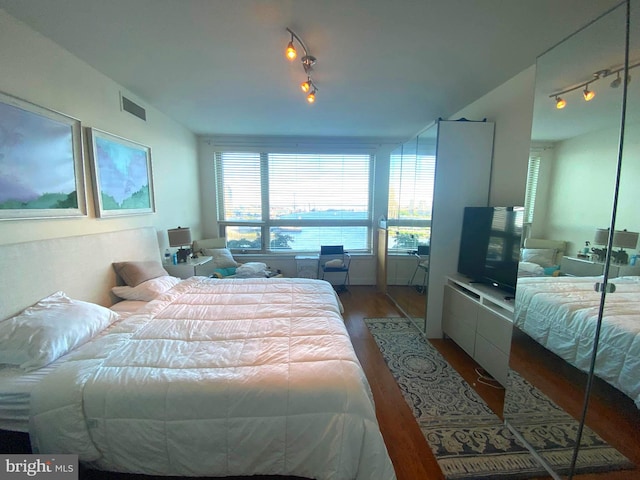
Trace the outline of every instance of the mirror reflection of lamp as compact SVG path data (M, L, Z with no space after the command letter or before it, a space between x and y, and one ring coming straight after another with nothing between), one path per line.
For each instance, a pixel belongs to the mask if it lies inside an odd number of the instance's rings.
M183 228L179 226L177 229L170 229L167 231L169 240L169 245L172 247L180 247L176 253L178 263L186 263L188 257L191 252L190 248L182 248L188 246L190 247L192 242L190 228L188 227Z
M621 231L614 231L613 246L620 248L617 252L611 252L615 262L621 264L628 264L629 260L629 256L624 249L635 249L637 245L639 236L639 232L630 232L625 229Z
M614 231L613 240L613 247L620 249L611 253L614 262L620 264L627 264L630 258L624 249L635 249L637 245L639 236L639 232L630 232L626 230L618 230ZM597 229L596 232L593 243L596 245L604 245L604 248L592 248L592 252L597 255L600 261L604 261L606 257L609 238L609 229Z

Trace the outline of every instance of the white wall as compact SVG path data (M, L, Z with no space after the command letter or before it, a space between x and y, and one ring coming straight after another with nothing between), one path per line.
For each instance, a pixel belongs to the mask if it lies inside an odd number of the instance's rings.
M67 219L8 220L0 221L0 244L150 226L158 230L161 248L167 241L165 230L179 225L192 227L198 236L200 229L200 199L198 185L197 145L195 136L185 128L132 94L98 71L0 9L0 91L5 93L79 119L84 127L94 127L151 147L154 177L156 214L104 219L97 219L95 214L89 164L89 155L84 146L85 179L88 207L88 217ZM147 110L147 122L120 110L119 97L121 91Z
M524 200L530 144L535 73L534 65L450 117L454 120L463 117L473 120L484 119L495 123L494 149L490 199L491 205L521 205ZM216 149L255 151L276 145L281 148L299 149L300 139L272 138L245 138L239 137L200 138L200 177L203 200L203 231L206 236L217 236L213 166L212 158ZM386 210L388 191L388 161L390 152L404 139L398 139L394 142L389 139L373 139L366 144L366 148L375 148L376 158L374 216L376 220ZM375 284L375 258L370 256L355 259L350 277L353 284ZM338 149L346 140L330 139L314 140L328 149ZM294 271L293 257L283 265L283 271ZM434 122L424 122L426 127Z
M593 132L558 143L541 158L541 169L539 182L548 188L547 194L538 196L536 200L536 211L532 230L543 238L568 241L567 254L574 256L587 240L592 242L596 228L605 228L609 226L613 203L618 150L619 128L612 128L598 132ZM616 229L640 232L640 210L637 205L637 180L640 176L640 164L637 160L640 150L640 139L634 135L626 135L620 185ZM628 126L630 131L637 131L637 127ZM538 215L539 210L546 215Z
M489 204L493 206L523 205L525 195L532 121L535 77L535 66L531 66L503 84L450 117L451 121L462 117L472 120L486 119L495 124L494 150Z
M95 127L152 147L157 214L97 220L94 211L88 154L85 150L85 180L89 215L85 218L0 221L0 243L11 243L31 240L148 226L153 226L158 230L162 248L166 241L166 229L179 225L192 227L196 239L216 234L211 157L213 147L204 142L198 143L191 132L62 48L0 10L0 64L2 68L0 91L80 119L84 127ZM527 165L532 109L534 71L531 67L451 117L485 118L496 123L491 195L491 204L517 204L523 201ZM384 173L389 152L395 145L387 139L377 144L379 162L376 172L376 192L374 218L378 218L387 200L378 192L386 192L388 187ZM147 123L119 109L119 92L124 93L147 109ZM373 264L362 265L362 279L375 271Z

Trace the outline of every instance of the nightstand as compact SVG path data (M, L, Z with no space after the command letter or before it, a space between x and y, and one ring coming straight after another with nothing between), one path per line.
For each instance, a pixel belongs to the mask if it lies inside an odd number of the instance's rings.
M214 273L215 267L212 256L202 256L194 259L190 258L185 263L173 264L164 264L163 266L171 276L177 277L184 279L194 276L209 276Z
M566 256L563 256L561 263L561 271L568 276L595 276L602 275L604 271L604 263L598 262ZM609 273L610 278L622 276L635 276L640 275L640 265L630 265L610 264Z

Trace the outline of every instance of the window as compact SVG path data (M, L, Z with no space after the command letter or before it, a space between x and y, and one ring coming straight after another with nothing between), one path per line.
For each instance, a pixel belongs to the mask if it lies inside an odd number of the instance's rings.
M390 159L390 169L388 215L389 241L388 252L405 252L409 250L416 250L418 245L429 245L430 237L436 159L434 155L422 155L406 151L401 147L392 152Z
M349 251L369 251L371 243L371 177L373 157L367 154L289 154L267 153L222 153L215 155L215 164L218 199L218 222L230 248L248 250L279 252L297 252L318 251L321 245L342 245Z
M536 155L530 155L528 166L527 181L526 185L525 202L524 207L525 211L524 216L524 224L531 224L533 220L537 188L538 184L541 158Z

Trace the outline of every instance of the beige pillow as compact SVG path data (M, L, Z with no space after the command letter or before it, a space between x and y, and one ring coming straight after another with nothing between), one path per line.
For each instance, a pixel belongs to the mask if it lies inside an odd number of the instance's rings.
M162 266L159 261L133 261L129 262L114 262L113 267L116 272L129 287L134 287L145 281L162 276L168 276L169 274Z
M225 248L218 248L214 249L203 249L204 255L213 257L213 262L216 268L229 268L236 267L240 264L235 261L229 249Z

